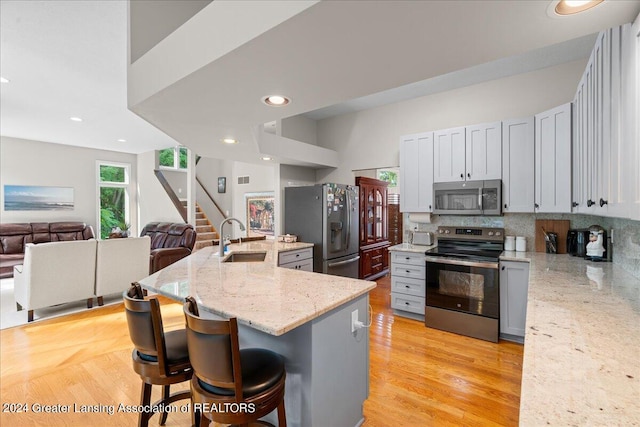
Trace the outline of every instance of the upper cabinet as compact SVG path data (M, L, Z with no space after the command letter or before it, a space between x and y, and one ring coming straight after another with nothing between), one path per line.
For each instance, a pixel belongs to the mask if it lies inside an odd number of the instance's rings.
M570 213L571 211L571 102L536 115L535 122L535 206L535 212Z
M434 131L434 182L441 182L464 181L466 173L465 164L466 149L465 146L465 127Z
M400 141L400 166L401 170L400 179L400 210L403 212L432 212L433 194L433 172L434 156L433 147L433 132L427 132L418 134L403 136Z
M633 26L629 24L600 32L578 87L574 101L573 126L573 189L572 206L574 212L589 214L640 219L640 180L637 172L640 161L640 136L637 131L638 85L640 70L637 63L638 51L638 20Z
M501 143L501 122L496 122L479 125L442 130L434 132L434 182L450 182L470 180L501 179L501 160L502 156Z
M466 127L466 180L490 180L502 178L502 122L495 122Z
M503 191L502 198L504 213L534 212L534 122L533 116L527 118L506 120L502 122L502 163Z

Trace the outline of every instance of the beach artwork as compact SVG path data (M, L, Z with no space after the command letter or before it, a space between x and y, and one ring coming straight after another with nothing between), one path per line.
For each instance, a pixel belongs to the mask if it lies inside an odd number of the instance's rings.
M74 189L70 187L29 186L28 186L4 185L4 211L36 211L59 210L74 210Z

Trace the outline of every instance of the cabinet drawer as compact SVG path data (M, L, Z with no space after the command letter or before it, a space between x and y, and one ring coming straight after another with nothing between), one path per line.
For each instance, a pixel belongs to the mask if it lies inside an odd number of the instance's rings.
M282 266L284 264L311 258L313 258L313 248L305 248L305 249L283 252L278 253L279 260L278 265Z
M415 313L423 315L425 314L425 298L391 292L391 307L394 309L406 311Z
M416 279L400 277L392 276L391 292L402 294L412 295L424 298L426 294L426 284L424 279Z
M406 264L420 266L425 266L425 257L424 253L404 252L396 251L392 251L391 260L392 263Z
M300 270L304 271L313 272L313 259L311 258L306 258L308 259L297 261L296 261L289 263L281 264L280 267L284 268Z
M391 274L393 278L394 276L408 278L420 279L424 280L426 276L426 265L418 266L398 264L393 263L391 269Z

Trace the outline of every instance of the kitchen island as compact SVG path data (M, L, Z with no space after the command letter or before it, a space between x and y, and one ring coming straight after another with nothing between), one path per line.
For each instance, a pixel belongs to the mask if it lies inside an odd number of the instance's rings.
M520 408L520 425L524 427L546 425L584 425L605 426L640 425L640 365L638 357L640 350L640 279L634 277L615 264L589 261L567 255L556 255L540 253L504 252L500 260L530 262L530 270Z
M369 320L368 292L377 285L372 282L278 267L279 253L298 250L314 245L305 243L283 243L266 240L230 245L230 252L221 258L218 254L220 247L206 247L139 282L144 288L179 301L190 295L195 297L203 315L213 318L237 317L241 348L248 347L268 348L285 356L287 373L285 400L288 426L356 426L363 422L362 405L368 394L369 357L368 330L364 328L351 332L352 311L358 310L358 319L366 325ZM258 254L265 254L264 261L242 262L223 262L240 254ZM274 413L265 419L275 423Z

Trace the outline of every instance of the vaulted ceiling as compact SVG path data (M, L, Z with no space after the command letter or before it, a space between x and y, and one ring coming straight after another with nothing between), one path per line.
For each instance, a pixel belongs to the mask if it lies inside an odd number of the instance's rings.
M301 114L317 119L539 68L587 56L597 31L634 20L640 10L640 1L610 0L583 14L561 18L548 14L549 1L406 1L240 2L212 1L195 15L135 61L129 71L129 91L127 100L127 3L122 1L1 1L0 74L11 81L0 86L0 135L137 153L182 142L203 156L252 160L261 154L254 135L259 124ZM264 105L260 99L275 92L289 96L293 101L286 107L275 108ZM226 146L219 142L224 137L238 138L241 144ZM80 124L68 120L71 115L84 118ZM144 33L145 26L132 29Z

